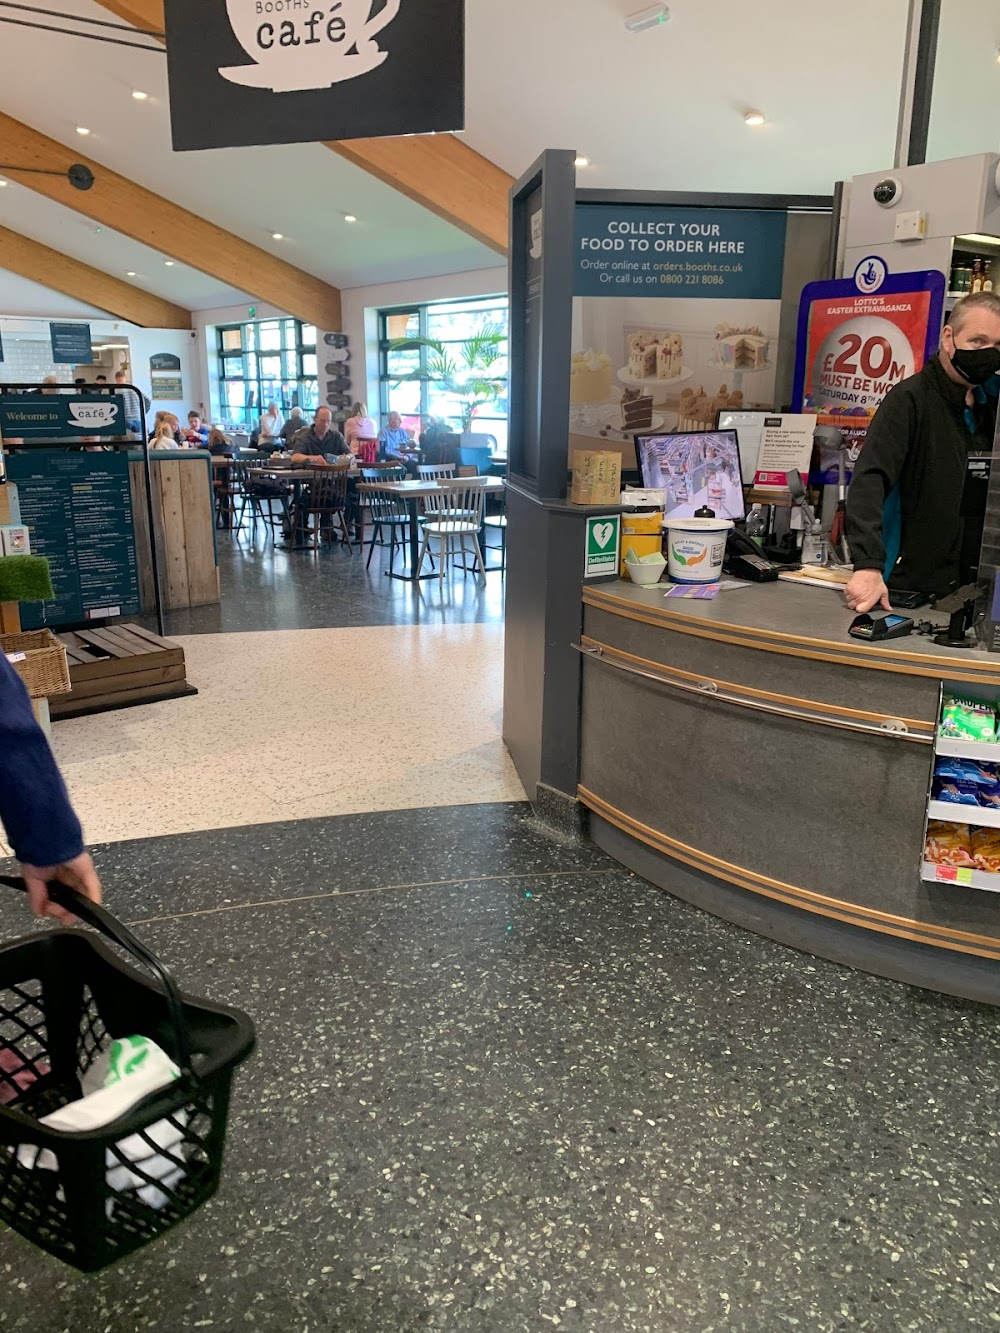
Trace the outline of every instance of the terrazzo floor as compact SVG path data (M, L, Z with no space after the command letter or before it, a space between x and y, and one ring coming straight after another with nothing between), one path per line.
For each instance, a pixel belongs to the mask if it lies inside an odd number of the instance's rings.
M5 1232L0 1234L0 1328L35 1333L271 1329L285 1333L406 1333L425 1328L475 1333L532 1333L552 1327L604 1333L749 1333L913 1330L962 1333L999 1324L996 1090L1000 1043L993 1011L848 972L729 927L655 890L586 849L565 849L536 835L523 803L347 816L109 845L97 850L111 903L194 991L244 1007L258 1023L259 1052L237 1080L222 1192L184 1227L109 1273L82 1279ZM0 899L3 937L27 928L22 904Z
M339 813L525 799L501 737L503 629L495 624L451 625L231 633L182 637L189 680L199 688L199 696L60 722L54 727L54 748L90 841L98 842Z

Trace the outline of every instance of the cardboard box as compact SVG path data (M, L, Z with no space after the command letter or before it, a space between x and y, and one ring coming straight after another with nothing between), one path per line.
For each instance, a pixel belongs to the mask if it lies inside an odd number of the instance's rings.
M578 451L573 454L572 484L569 498L571 503L582 505L619 505L621 490L621 455L617 452L595 451Z

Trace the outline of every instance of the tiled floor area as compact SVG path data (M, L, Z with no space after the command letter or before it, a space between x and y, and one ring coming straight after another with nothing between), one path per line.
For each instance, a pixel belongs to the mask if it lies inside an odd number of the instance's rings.
M814 961L716 922L584 851L569 851L535 835L522 804L361 815L112 845L99 855L113 900L193 990L241 1005L259 1024L260 1051L237 1082L223 1191L195 1220L153 1248L98 1278L75 1277L10 1235L0 1237L4 1285L0 1328L35 1333L268 1329L280 1333L407 1333L424 1328L492 1333L531 1333L557 1327L603 1333L770 1333L776 1330L965 1333L997 1326L996 1086L1000 1049L994 1012L917 992ZM19 904L0 902L0 928L7 937L24 926Z
M163 956L189 991L243 1007L258 1024L259 1052L237 1080L223 1189L187 1226L108 1273L85 1279L0 1232L0 1332L105 1333L272 1330L276 1333L533 1333L557 1327L589 1333L980 1332L1000 1325L996 1088L1000 1051L995 1012L845 971L726 926L643 883L589 848L567 846L539 834L501 743L502 582L413 592L335 550L318 558L263 553L224 552L225 605L178 622L199 697L56 725L56 746L89 829L111 907ZM31 930L21 902L0 897L0 940Z

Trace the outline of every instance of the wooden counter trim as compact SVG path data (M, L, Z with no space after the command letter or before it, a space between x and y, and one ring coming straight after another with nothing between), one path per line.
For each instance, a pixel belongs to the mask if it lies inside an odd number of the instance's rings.
M785 707L807 710L819 714L828 713L848 720L868 722L881 726L894 722L903 722L910 731L930 737L935 736L935 723L885 714L869 712L759 689L735 683L704 673L693 673L626 652L586 635L581 635L581 644L585 647L599 648L605 656L633 664L642 669L669 679L675 679L694 684L709 680L728 693L775 703Z
M893 655L891 650L867 649L853 656L848 650L833 651L822 641L739 627L714 626L694 618L663 614L655 608L637 609L634 605L608 598L597 590L584 589L583 604L628 620L734 646L766 651L783 655L871 670L921 677L939 681L945 679L974 684L1000 684L1000 665L982 664L930 657L921 660L934 664L940 663L942 669L931 670L914 664L915 658ZM794 644L815 645L815 648L787 646L778 641L786 639Z
M891 935L927 945L1000 961L1000 939L925 923L839 900L760 875L690 847L632 818L581 785L577 796L585 806L624 832L657 851L698 870L747 890L794 907L878 933Z

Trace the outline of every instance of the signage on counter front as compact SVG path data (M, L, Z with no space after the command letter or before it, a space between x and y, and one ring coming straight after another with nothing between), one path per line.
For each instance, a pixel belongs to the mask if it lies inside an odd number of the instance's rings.
M782 210L727 209L579 203L576 210L576 269L574 295L582 297L657 297L740 300L781 300L788 215Z
M621 515L589 517L586 521L585 559L584 578L588 579L618 575L620 561L621 523Z
M799 317L793 405L797 410L816 411L819 426L836 427L847 440L849 469L856 461L873 416L889 391L903 380L917 373L937 349L942 324L945 289L944 275L934 270L890 275L884 261L876 254L860 262L852 278L811 283L803 290ZM813 484L831 484L837 481L836 450L822 457L820 472L812 475Z
M179 150L307 142L461 130L465 127L465 57L464 0L275 0L166 0L165 11L173 148ZM417 65L433 75L414 84L413 73Z
M8 443L14 440L49 441L76 439L87 436L126 436L124 401L120 395L70 395L63 393L41 394L0 395L0 438Z
M50 334L53 360L54 364L91 365L93 361L90 326L87 324L50 322Z

